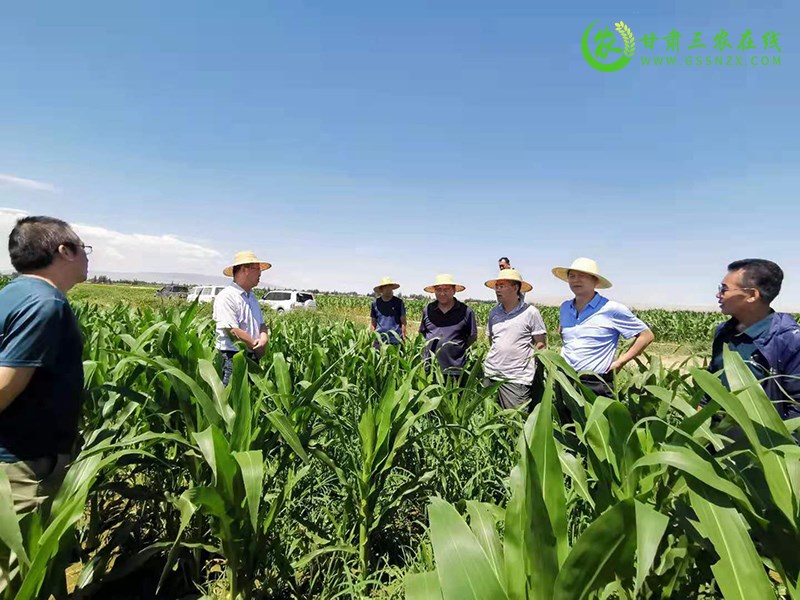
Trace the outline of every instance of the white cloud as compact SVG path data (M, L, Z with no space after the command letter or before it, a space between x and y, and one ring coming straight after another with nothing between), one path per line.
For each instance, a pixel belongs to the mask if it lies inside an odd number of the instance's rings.
M10 231L17 220L22 217L29 216L27 212L17 209L0 207L0 225L10 233ZM9 224L7 228L6 227L7 222Z
M223 256L216 250L194 243L185 241L173 235L156 235L136 233L125 233L101 227L80 223L72 225L85 244L93 246L93 251L90 257L90 276L92 271L103 272L166 272L213 273L218 272ZM10 208L0 208L0 240L6 239L17 220L27 214L22 211ZM0 269L6 271L11 270L10 259L4 251L0 257Z
M26 190L39 191L54 193L59 191L57 187L49 183L37 181L37 180L23 178L7 174L0 173L0 185L6 185Z

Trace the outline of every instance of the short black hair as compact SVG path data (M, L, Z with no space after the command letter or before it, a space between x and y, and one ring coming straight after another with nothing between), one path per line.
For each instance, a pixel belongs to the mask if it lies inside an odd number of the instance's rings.
M498 258L498 262L500 262L504 261L510 265L510 261L509 258L504 256L499 259Z
M775 263L770 260L749 258L735 261L727 265L730 272L742 270L741 282L743 287L758 289L764 301L769 304L777 297L780 292L784 275L782 269Z
M66 222L56 218L45 216L32 216L19 219L10 233L8 249L12 265L17 272L24 273L38 270L49 266L58 252L59 246L64 245L76 250L80 243L80 239L71 227Z

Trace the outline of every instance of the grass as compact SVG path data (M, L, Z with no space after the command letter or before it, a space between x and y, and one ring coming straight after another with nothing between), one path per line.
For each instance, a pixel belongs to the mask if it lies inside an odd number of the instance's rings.
M155 286L151 287L111 284L80 283L69 292L69 300L79 302L87 302L105 306L115 306L123 303L127 303L142 307L147 306L158 306L170 301L166 299L158 298L155 294L160 288Z

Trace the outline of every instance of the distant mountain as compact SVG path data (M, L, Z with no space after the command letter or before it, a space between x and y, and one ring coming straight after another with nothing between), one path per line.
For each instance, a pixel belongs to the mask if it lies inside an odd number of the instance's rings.
M121 280L130 281L136 280L146 282L169 284L169 283L195 285L226 285L231 283L232 279L227 277L215 275L205 275L196 273L160 272L124 272L90 271L89 278L103 276L117 281ZM265 287L275 288L279 286L263 280L259 283L259 287L267 288Z

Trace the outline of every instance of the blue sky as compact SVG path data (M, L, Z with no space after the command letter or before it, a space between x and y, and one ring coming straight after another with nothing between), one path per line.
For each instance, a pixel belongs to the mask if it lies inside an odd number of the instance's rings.
M566 296L568 289L550 275L550 268L581 256L595 257L615 286L608 295L634 304L714 305L713 293L729 261L747 256L769 257L783 266L787 276L778 307L800 308L800 262L796 248L800 182L797 105L800 8L792 2L557 3L448 1L433 2L137 2L32 2L7 5L0 23L0 206L25 212L53 214L80 225L96 247L91 266L100 270L192 271L216 275L236 249L252 248L275 265L262 281L286 285L366 291L385 273L398 279L408 293L429 284L436 272L452 272L468 286L467 297L492 297L482 283L496 274L496 258L507 254L546 302ZM651 31L661 38L673 28L684 34L680 57L695 30L708 42L724 27L735 44L748 27L761 56L764 31L780 33L781 66L732 68L642 67L637 57L662 53L638 47L633 63L617 73L600 73L587 66L580 52L581 34L594 19L607 26L624 19L638 39Z

